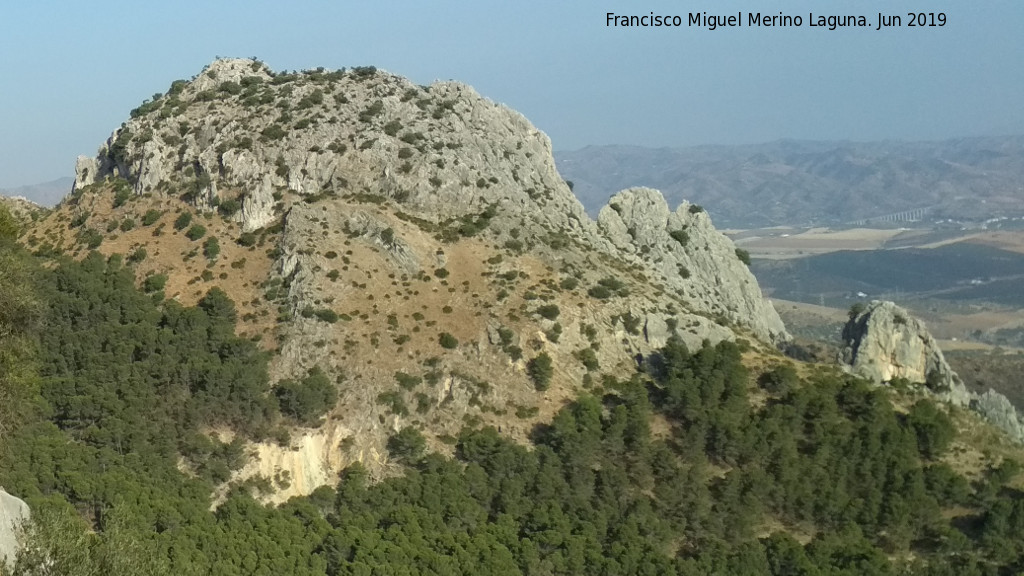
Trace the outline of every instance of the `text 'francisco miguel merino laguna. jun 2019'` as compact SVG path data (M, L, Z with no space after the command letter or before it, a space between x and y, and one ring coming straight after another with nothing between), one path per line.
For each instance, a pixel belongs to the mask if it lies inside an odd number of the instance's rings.
M611 12L606 13L606 27L690 27L711 30L730 28L742 28L809 27L824 30L835 30L845 28L860 28L878 30L891 28L942 27L947 24L947 15L942 12L910 12L889 14L880 12L872 15L852 14L823 14L809 13L805 16L780 12L776 14L760 12L737 12L733 14L713 14L704 11L678 15L649 13L644 15L624 15Z

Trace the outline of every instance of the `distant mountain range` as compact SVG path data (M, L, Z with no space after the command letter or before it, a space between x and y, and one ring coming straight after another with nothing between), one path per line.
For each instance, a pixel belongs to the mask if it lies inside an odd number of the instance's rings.
M21 196L40 205L50 207L54 206L65 196L70 193L74 182L74 177L64 177L51 181L38 184L22 186L14 188L0 189L0 196L13 197Z
M560 174L574 184L574 191L590 213L596 212L612 194L624 188L642 185L660 189L673 206L684 199L707 207L718 226L748 228L778 225L836 225L912 212L907 218L976 220L1024 214L1024 136L966 138L936 142L826 142L783 140L764 144L655 149L631 146L595 146L554 154Z

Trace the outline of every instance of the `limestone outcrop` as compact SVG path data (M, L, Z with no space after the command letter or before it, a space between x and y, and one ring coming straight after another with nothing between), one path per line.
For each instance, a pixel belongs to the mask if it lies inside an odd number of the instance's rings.
M889 301L873 301L868 305L852 310L850 319L844 327L842 335L844 342L840 360L854 373L879 383L901 379L924 384L937 398L955 405L969 408L1006 433L1017 442L1024 443L1024 420L1006 397L992 390L979 395L968 390L958 375L950 368L937 344L922 321L914 317L906 310Z
M532 211L538 201L548 209L530 219L571 232L589 219L556 171L549 139L515 111L479 96L471 87L448 81L420 87L401 77L370 69L273 76L263 64L252 60L224 59L215 61L190 82L175 83L166 96L143 104L102 146L96 158L79 158L76 168L76 190L113 175L131 180L136 193L185 195L200 204L240 197L243 207L236 215L246 231L258 229L279 217L280 194L316 195L327 192L371 191L442 220L481 212L489 202L498 202L503 213L519 215ZM428 161L429 150L439 157Z
M855 314L844 327L842 335L844 342L841 361L852 367L853 371L873 381L888 382L898 377L914 382L927 382L933 390L966 390L959 378L950 368L937 344L922 321L914 317L906 310L891 302L883 301L874 301L861 309L852 310ZM957 404L967 404L965 398Z
M17 536L21 524L30 518L30 509L24 501L0 489L0 560L10 566L18 552L20 548Z
M722 319L724 323L748 328L762 340L778 344L791 338L771 303L763 297L756 280L745 264L732 241L715 229L708 214L698 206L685 202L672 212L659 191L647 188L632 188L616 194L599 213L598 224L602 232L616 248L619 256L631 263L651 268L665 285L687 303L692 310Z

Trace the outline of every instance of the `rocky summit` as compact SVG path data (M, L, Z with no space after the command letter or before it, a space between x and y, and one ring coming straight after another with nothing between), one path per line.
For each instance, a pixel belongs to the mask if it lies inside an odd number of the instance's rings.
M520 439L580 386L599 383L601 375L630 375L640 360L676 335L690 346L740 339L767 350L791 338L747 267L748 256L715 229L703 208L686 203L671 211L659 191L637 187L617 194L593 222L555 169L549 139L521 115L453 81L423 86L371 67L274 73L258 60L217 60L190 81L178 81L133 111L93 157L78 159L74 192L28 239L28 244L125 254L133 261L141 284L188 305L217 285L238 305L238 334L256 339L272 354L271 379L285 382L319 370L338 386L339 402L320 424L296 428L287 440L253 445L257 456L241 474L291 478L276 498L310 492L355 459L386 472L388 435L410 424L428 431L437 450L467 422L487 422Z

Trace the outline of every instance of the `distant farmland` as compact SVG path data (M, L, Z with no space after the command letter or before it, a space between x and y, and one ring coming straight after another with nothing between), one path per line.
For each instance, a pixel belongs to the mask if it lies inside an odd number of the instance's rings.
M898 293L907 298L914 297L961 301L989 302L1014 307L1024 307L1024 255L981 244L960 242L929 249L873 250L841 251L787 260L754 260L752 269L762 287L774 297L792 300L816 303L823 299L832 302L856 297L857 292L867 294L867 298L877 298Z

